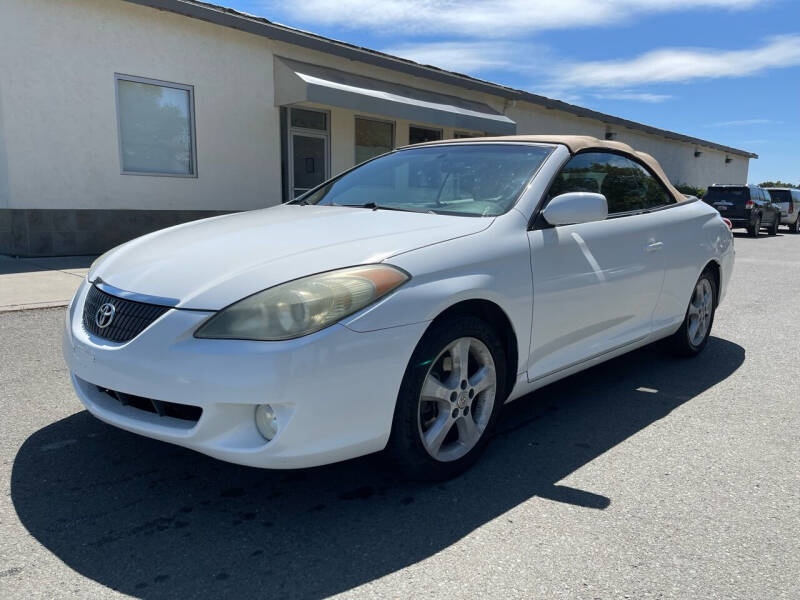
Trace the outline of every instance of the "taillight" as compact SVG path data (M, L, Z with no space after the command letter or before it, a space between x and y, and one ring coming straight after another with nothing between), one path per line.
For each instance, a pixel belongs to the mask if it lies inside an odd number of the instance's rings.
M745 203L745 209L752 209L754 206L754 202L751 200L747 200Z
M789 205L788 213L791 214L794 212L794 203L792 202L790 202Z
M729 219L725 218L722 219L729 229L730 230L732 230L732 223Z

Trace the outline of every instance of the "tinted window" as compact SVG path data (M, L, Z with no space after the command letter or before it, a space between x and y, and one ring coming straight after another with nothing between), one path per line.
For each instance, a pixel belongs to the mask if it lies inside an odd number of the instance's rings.
M296 108L292 108L291 113L291 126L298 128L313 129L327 131L327 114L323 112L309 110Z
M414 126L409 126L409 144L415 144L433 141L438 141L442 139L442 131L437 129L431 129Z
M388 122L371 120L360 118L355 118L355 156L356 164L359 164L369 159L391 151L393 147L394 135L394 125Z
M403 210L477 216L494 216L507 212L516 201L524 187L550 152L550 148L525 145L479 144L458 144L406 149L377 158L329 182L303 199L310 204L331 205L361 205L374 202L384 207Z
M563 193L576 191L602 193L608 201L609 214L622 213L659 207L673 204L675 200L662 184L646 169L638 163L621 155L601 152L590 152L576 155L565 166L559 174L551 187L549 194L550 198Z
M746 187L709 187L703 199L707 201L736 200L746 200L750 199L749 189Z
M768 190L773 202L789 202L791 199L791 194L790 190L774 189Z

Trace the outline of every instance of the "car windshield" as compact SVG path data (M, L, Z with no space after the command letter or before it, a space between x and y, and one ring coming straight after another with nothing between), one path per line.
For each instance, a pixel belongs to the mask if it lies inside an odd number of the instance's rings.
M324 205L364 206L368 208L440 213L468 216L495 216L505 213L513 206L524 187L551 151L552 147L515 144L485 144L456 144L404 149L372 160L300 197L295 202Z

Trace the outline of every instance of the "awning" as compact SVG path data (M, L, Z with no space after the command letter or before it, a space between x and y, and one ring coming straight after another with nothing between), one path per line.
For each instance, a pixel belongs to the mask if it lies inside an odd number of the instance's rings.
M503 135L516 134L516 122L485 104L323 67L275 56L274 63L275 106L281 106L304 102L310 102L350 109L355 111L472 131Z

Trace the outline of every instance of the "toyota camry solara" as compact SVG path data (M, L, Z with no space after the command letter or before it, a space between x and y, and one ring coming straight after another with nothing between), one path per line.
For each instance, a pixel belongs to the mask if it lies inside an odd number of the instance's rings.
M190 448L227 461L265 468L298 468L329 463L383 450L406 473L419 478L447 478L469 466L484 449L502 405L544 385L661 338L674 350L689 357L702 351L732 272L734 253L732 236L716 209L677 193L653 158L623 144L584 137L519 136L438 142L398 149L337 176L286 205L179 225L126 243L98 258L69 306L63 348L77 394L93 415L125 430Z

